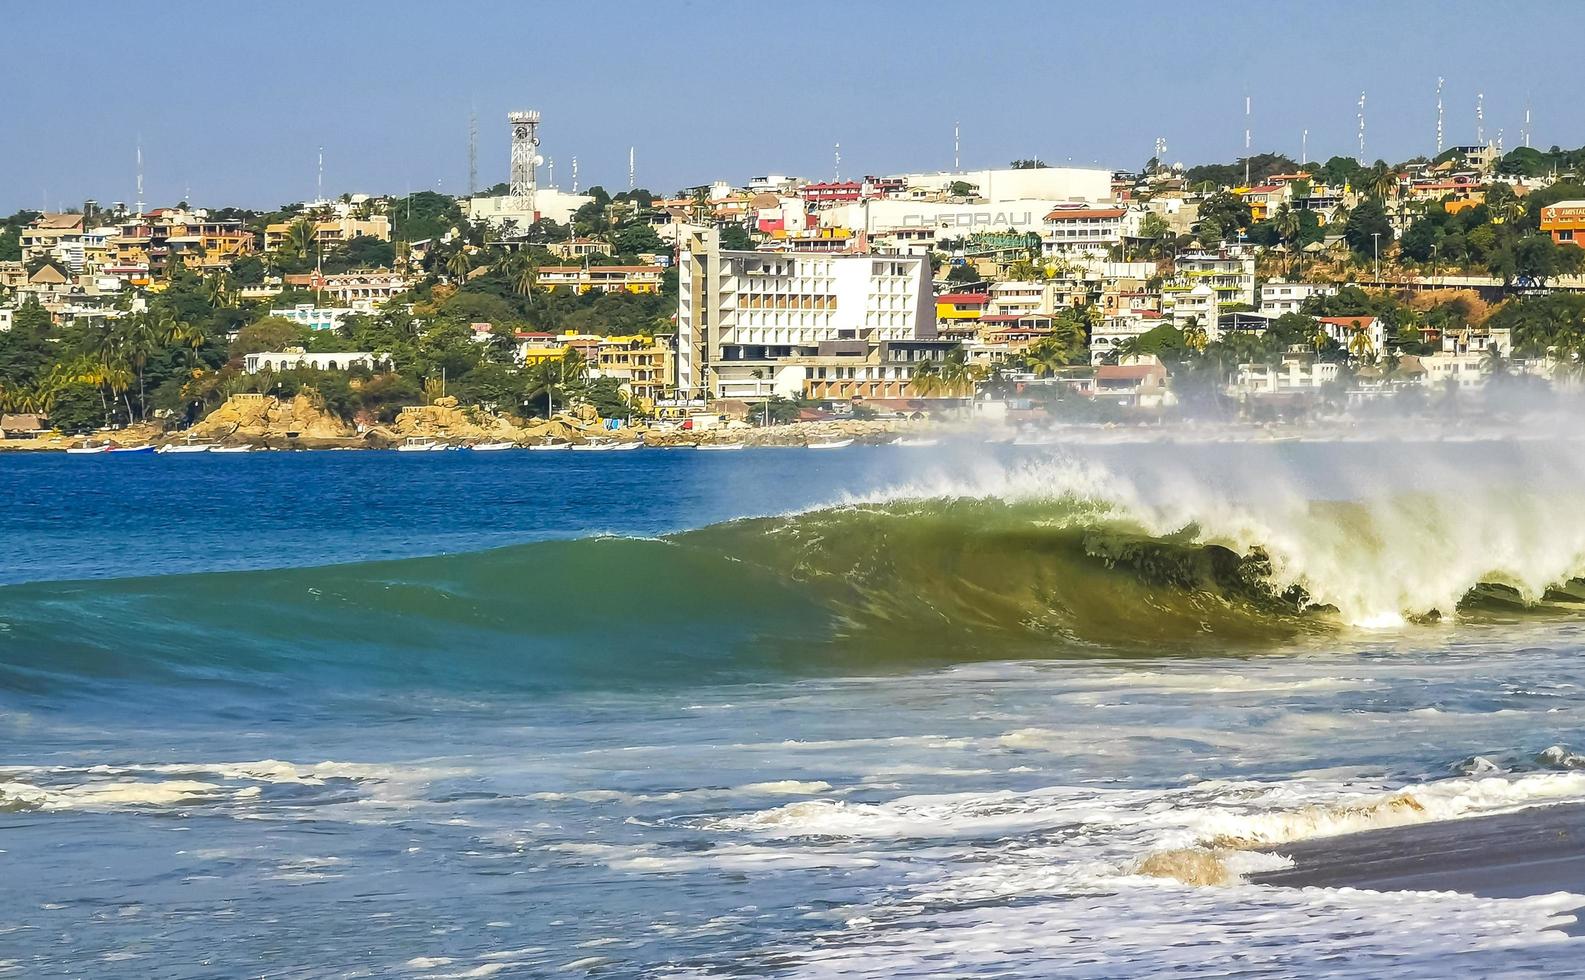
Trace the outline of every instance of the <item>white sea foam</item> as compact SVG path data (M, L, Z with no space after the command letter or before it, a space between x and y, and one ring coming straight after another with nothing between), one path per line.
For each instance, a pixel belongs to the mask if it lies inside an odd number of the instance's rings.
M1364 630L1397 630L1414 618L1436 610L1449 615L1471 588L1483 582L1509 586L1527 601L1585 571L1585 523L1576 519L1585 499L1576 488L1585 482L1585 464L1578 453L1557 453L1546 443L1509 443L1507 449L1524 454L1523 461L1484 459L1482 446L1459 449L1405 443L1389 466L1376 459L1354 463L1358 471L1328 474L1353 488L1346 506L1316 504L1306 464L1269 458L1219 464L1248 472L1222 472L1212 481L1169 444L1133 475L1065 455L1008 464L985 456L954 459L952 468L883 490L839 499L835 506L871 508L877 505L936 498L996 499L1012 503L1052 500L1088 503L1090 510L1054 519L1072 523L1097 512L1160 536L1192 527L1198 540L1244 552L1259 547L1269 556L1277 584L1302 586L1316 602L1336 607L1344 621ZM1226 486L1259 487L1259 493L1230 494Z

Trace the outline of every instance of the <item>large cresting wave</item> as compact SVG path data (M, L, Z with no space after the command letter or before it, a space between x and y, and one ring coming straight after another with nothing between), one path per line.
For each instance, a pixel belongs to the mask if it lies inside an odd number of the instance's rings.
M543 542L476 553L339 566L13 586L0 589L0 693L124 697L126 685L190 684L326 691L419 685L434 689L563 688L731 680L775 670L869 670L989 658L1215 653L1259 649L1355 627L1414 627L1463 615L1515 614L1541 605L1572 612L1585 541L1575 498L1548 492L1523 500L1510 488L1313 501L1271 480L1241 501L1167 481L1155 487L1088 466L1048 463L953 477L797 515L741 520L657 539L604 538Z

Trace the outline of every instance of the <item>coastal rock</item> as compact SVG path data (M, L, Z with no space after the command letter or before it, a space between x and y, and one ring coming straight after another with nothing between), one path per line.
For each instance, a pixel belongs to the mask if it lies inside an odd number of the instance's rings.
M235 394L190 430L195 437L205 439L262 442L300 438L319 440L351 439L357 434L351 425L327 409L316 394L300 393L288 399L256 394Z

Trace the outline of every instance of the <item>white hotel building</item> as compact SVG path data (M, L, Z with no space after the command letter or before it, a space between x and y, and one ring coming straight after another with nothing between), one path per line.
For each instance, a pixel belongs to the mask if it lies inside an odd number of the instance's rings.
M679 395L752 400L777 395L843 399L904 397L916 363L940 358L958 344L937 339L929 260L919 256L721 250L714 229L688 240L680 256L677 366Z

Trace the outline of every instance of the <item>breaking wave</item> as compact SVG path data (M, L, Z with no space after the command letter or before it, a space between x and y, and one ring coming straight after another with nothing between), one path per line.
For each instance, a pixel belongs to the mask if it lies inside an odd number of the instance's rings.
M1405 494L1316 502L1273 485L1243 502L1165 483L1153 489L1086 465L1048 463L909 488L799 514L734 521L660 539L604 538L543 542L477 553L338 566L12 586L0 589L0 691L107 693L122 683L230 685L545 689L725 680L772 670L873 669L981 659L1195 653L1260 648L1355 627L1412 627L1441 619L1574 611L1582 594L1574 577L1585 565L1585 531L1575 494L1473 485L1443 495Z

